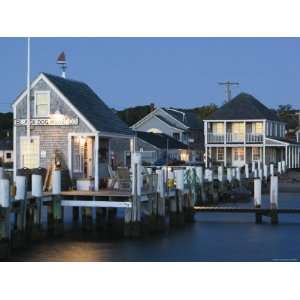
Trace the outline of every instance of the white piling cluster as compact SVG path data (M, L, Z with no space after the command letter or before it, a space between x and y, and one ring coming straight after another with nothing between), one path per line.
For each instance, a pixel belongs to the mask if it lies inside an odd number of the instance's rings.
M0 179L0 206L4 208L9 208L10 206L10 189L9 180L7 179Z
M278 176L271 176L270 187L270 200L271 208L277 208L278 206Z
M279 174L282 174L282 163L280 160L278 163L277 170ZM274 173L273 176L275 175Z
M245 164L245 176L248 180L249 176L250 178L249 173L249 165L247 164Z
M228 173L226 173L228 182L232 182L232 169L231 168L227 168L226 172Z
M59 170L54 170L52 174L52 194L57 195L61 193L61 171Z
M16 191L15 200L22 200L26 199L26 176L16 176Z
M257 179L254 179L254 204L256 207L260 207L261 205L261 181L258 177Z
M270 164L270 176L274 176L275 175L274 170L274 164Z
M267 180L268 176L268 167L265 163L264 165L263 174L264 179Z
M37 174L32 174L32 196L37 197L41 197L43 193L42 188L42 176Z
M141 158L141 153L137 152L133 152L135 153L132 153L131 163L132 179L132 193L134 196L135 192L135 187L136 189L137 195L140 196L142 191L142 187L143 181L142 175ZM136 174L135 172L135 166L137 166Z
M224 170L223 166L218 166L218 180L219 182L223 182Z

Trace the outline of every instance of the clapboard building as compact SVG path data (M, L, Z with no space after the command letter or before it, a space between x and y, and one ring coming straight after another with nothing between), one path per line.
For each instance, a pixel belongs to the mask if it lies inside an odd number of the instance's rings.
M205 157L206 165L213 164L222 164L226 166L231 166L242 167L246 163L257 162L261 162L265 164L275 163L279 161L286 160L288 168L294 168L300 166L299 156L300 146L297 142L286 138L286 124L280 120L275 112L269 109L254 97L245 93L241 93L209 116L204 122L205 142Z
M165 134L161 133L157 133L137 131L136 133L137 141L137 151L141 153L142 161L144 163L153 164L157 162L162 163L170 162L175 161L187 161L189 157L189 150L187 145Z
M187 145L189 149L194 150L195 156L200 157L204 150L204 144L203 121L199 118L195 112L179 110L180 109L166 108L161 108L156 108L143 118L130 127L134 130L137 131L165 134ZM190 161L194 158L190 157Z
M69 171L71 178L88 178L93 181L96 190L98 189L102 167L111 163L111 153L118 157L120 163L124 162L125 156L124 152L130 148L130 141L133 132L117 116L96 94L86 83L44 73L40 73L30 85L30 130L28 135L27 96L27 89L13 102L14 126L14 175L19 168L48 168L53 162L59 160L60 165L65 165ZM122 144L122 148L113 149L111 145L119 145Z

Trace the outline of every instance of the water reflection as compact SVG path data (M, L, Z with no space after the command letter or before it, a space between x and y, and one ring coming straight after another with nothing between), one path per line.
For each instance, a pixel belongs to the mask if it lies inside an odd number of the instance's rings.
M299 236L300 224L300 215L279 215L279 225L271 225L267 218L261 226L254 223L254 214L218 214L197 214L195 224L185 226L184 228L172 230L168 233L144 238L139 240L129 240L121 238L117 235L102 235L97 232L91 233L78 230L70 227L63 238L49 239L30 245L27 249L13 253L11 260L16 261L266 261L282 259L296 259L300 257L300 240ZM279 205L283 207L300 207L300 197L296 194L281 194ZM264 206L268 206L267 197L263 197ZM242 204L246 206L251 204Z

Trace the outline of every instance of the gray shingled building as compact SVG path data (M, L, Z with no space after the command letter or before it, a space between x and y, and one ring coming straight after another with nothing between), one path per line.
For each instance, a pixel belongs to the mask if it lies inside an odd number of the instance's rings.
M30 95L30 137L27 133L27 89L13 102L14 124L14 175L16 170L23 167L32 168L42 167L47 168L52 164L55 158L60 160L61 164L67 167L72 178L88 178L93 181L96 189L98 189L102 167L111 164L113 159L119 165L125 164L125 151L130 150L130 141L133 132L127 126L95 93L89 86L85 83L48 74L40 73L31 84Z

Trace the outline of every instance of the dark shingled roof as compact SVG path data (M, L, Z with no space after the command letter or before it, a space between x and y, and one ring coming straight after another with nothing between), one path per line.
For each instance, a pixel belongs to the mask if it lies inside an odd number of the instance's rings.
M128 135L132 135L132 131L95 93L87 84L78 81L67 79L57 76L45 73L43 73L56 87L72 104L98 131L103 132L115 133Z
M241 93L230 101L226 103L220 108L209 116L206 120L233 120L256 119L264 119L276 121L280 121L279 117L277 116L275 112L271 110L264 105L254 97L251 94Z
M137 137L160 149L166 149L167 147L167 139L168 141L168 148L171 149L187 149L188 147L187 145L165 134L161 133L154 133L148 132L136 131Z
M9 150L13 150L13 140L10 138L4 138L0 140L0 150L2 151Z
M165 111L176 119L192 129L200 129L203 127L203 123L202 121L195 112L189 111L184 111L179 109L175 109L176 111L167 108L163 108L164 112Z
M164 122L170 126L176 128L183 130L183 127L180 127L176 126L167 119L160 115L155 115L155 117L156 117Z

